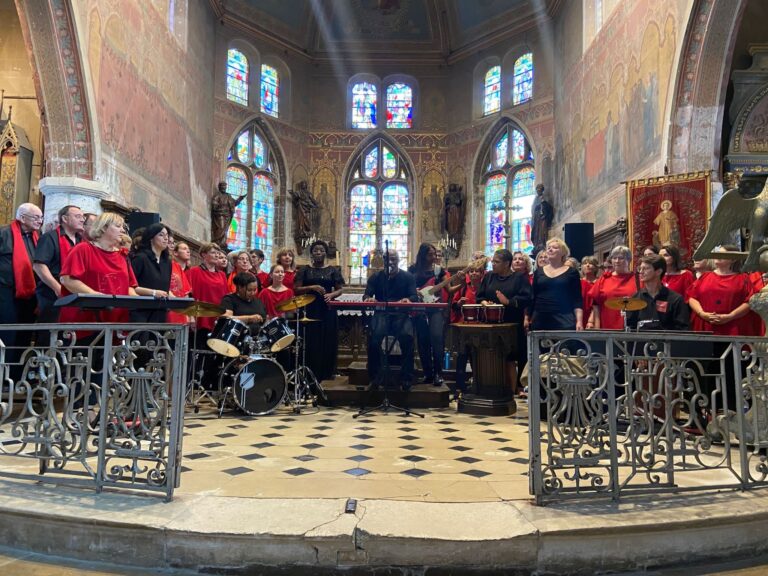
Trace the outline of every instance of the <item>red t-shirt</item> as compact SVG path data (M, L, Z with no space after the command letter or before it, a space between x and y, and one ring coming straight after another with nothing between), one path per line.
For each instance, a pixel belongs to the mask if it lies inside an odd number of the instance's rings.
M590 292L595 283L588 280L582 277L581 281L581 285L583 305L583 324L586 325L589 318L592 312L592 308L593 304L592 297L590 296Z
M81 242L73 248L62 265L61 276L67 276L80 281L93 290L107 295L129 295L129 289L138 285L133 271L125 256L119 251L106 251L88 242ZM107 309L100 312L72 307L63 307L60 316L60 322L71 323L101 322L112 323L125 323L129 321L128 309L119 308ZM64 287L61 295L70 294Z
M694 283L695 279L691 271L687 270L683 270L676 274L665 273L662 279L663 285L682 296L687 303L688 300L687 293L690 286Z
M169 290L172 295L178 297L187 297L191 291L191 287L185 272L177 261L172 261L172 267L170 281L170 286ZM167 319L169 323L186 324L188 316L172 311L168 311Z
M626 273L628 274L610 275L604 275L599 278L592 287L588 295L592 300L593 306L598 306L600 311L600 329L605 330L621 330L625 327L620 311L607 308L604 304L608 299L617 297L632 296L638 291L638 287L634 273Z
M264 303L268 318L278 317L282 317L284 313L276 310L276 305L279 303L294 297L294 291L290 289L278 292L268 287L261 291L258 298Z
M724 314L728 313L747 301L756 291L747 274L741 273L722 276L712 272L706 272L691 286L688 292L688 296L697 300L705 312ZM750 336L757 335L757 326L749 314L726 324L714 325L706 321L693 312L691 326L693 331L708 331L718 335L735 335Z
M257 278L258 278L261 289L263 289L271 283L271 279L268 273L260 270L257 273Z
M225 273L221 271L210 272L201 266L196 266L187 270L186 274L191 288L192 294L196 300L204 301L218 306L224 296L228 295L227 280ZM198 329L211 330L215 323L215 318L197 318L197 325Z

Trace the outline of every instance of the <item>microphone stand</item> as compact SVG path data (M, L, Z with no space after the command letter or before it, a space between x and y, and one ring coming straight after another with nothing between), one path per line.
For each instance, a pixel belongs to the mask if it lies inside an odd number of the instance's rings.
M378 410L387 413L391 409L401 412L406 416L413 414L424 419L424 414L420 414L412 411L408 408L398 406L389 402L388 390L390 379L390 374L389 355L397 338L389 334L390 328L390 321L391 312L388 302L387 286L390 273L389 240L385 240L384 262L385 264L385 278L382 295L384 302L383 318L386 328L385 337L386 341L382 364L379 368L379 373L374 378L382 382L383 397L382 402L378 405L368 409L362 404L357 414L353 415L355 419L360 416L364 416ZM376 342L376 345L378 349L377 353L381 354L381 343ZM371 395L375 392L375 386L372 386Z

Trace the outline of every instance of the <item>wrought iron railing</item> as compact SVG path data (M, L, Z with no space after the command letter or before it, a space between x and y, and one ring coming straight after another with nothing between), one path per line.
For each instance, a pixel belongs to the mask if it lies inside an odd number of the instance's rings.
M188 340L188 328L180 325L39 324L2 326L4 331L15 331L17 340L33 340L32 346L8 347L0 341L0 474L8 476L35 477L29 470L29 458L38 461L38 473L56 481L95 486L97 490L112 487L162 492L169 501L179 483Z
M610 497L617 501L623 495L664 491L746 489L768 485L766 454L768 447L768 347L764 338L735 338L670 333L582 332L534 332L529 336L530 490L539 504L571 498Z

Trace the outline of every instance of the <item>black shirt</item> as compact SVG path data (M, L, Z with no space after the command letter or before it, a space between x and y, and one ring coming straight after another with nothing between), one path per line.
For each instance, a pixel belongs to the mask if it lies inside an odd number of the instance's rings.
M225 310L231 310L233 316L237 317L242 316L248 316L257 314L266 320L267 314L266 309L263 303L260 299L256 298L250 301L245 300L235 293L230 293L223 297L220 304ZM261 323L248 323L251 333L257 332Z
M34 254L34 262L46 265L54 279L59 280L62 266L60 244L60 229L56 228L45 233L41 236L37 244ZM55 292L48 285L41 281L37 286L37 294L41 297L48 299L57 299ZM62 235L72 247L81 241L80 235L76 235L75 241L65 234Z
M572 268L568 267L564 273L554 277L550 277L545 274L543 268L539 268L534 272L532 290L533 297L532 310L532 323L535 330L575 330L575 309L583 307L580 276L577 271Z
M645 308L639 311L630 312L627 317L628 326L635 328L639 321L651 321L642 328L649 330L662 330L685 331L690 330L690 309L679 294L662 285L658 294L654 297L644 288L637 292L634 297L643 299L647 304Z
M500 291L509 301L504 310L504 322L521 323L523 319L524 310L529 306L532 298L531 287L527 275L521 272L515 272L505 277L500 276L494 273L487 273L482 281L476 297L478 302L485 301L500 303L495 291Z
M15 288L15 280L13 268L13 233L10 225L0 227L0 286ZM35 250L32 233L22 233L22 234L30 261L32 263ZM36 283L39 281L35 274Z
M407 298L414 303L418 300L416 289L416 285L414 277L411 273L399 270L395 276L391 277L383 270L373 275L368 279L364 297L367 298L373 296L378 301L382 301L395 302Z
M153 251L144 249L137 252L131 261L131 264L139 287L157 290L169 291L172 265L167 251L161 254L159 263Z

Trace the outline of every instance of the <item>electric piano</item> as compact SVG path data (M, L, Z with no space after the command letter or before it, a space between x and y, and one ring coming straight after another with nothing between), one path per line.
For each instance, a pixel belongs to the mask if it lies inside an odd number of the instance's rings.
M58 307L69 306L90 310L102 310L110 308L122 308L132 310L174 310L188 307L196 301L192 298L155 298L151 296L137 296L97 294L71 294L57 299L54 305Z
M415 302L400 302L396 301L392 302L366 301L341 301L333 300L328 303L329 307L335 309L373 311L380 311L389 310L395 312L407 313L412 312L425 312L440 309L447 309L450 303L438 302L433 303Z

